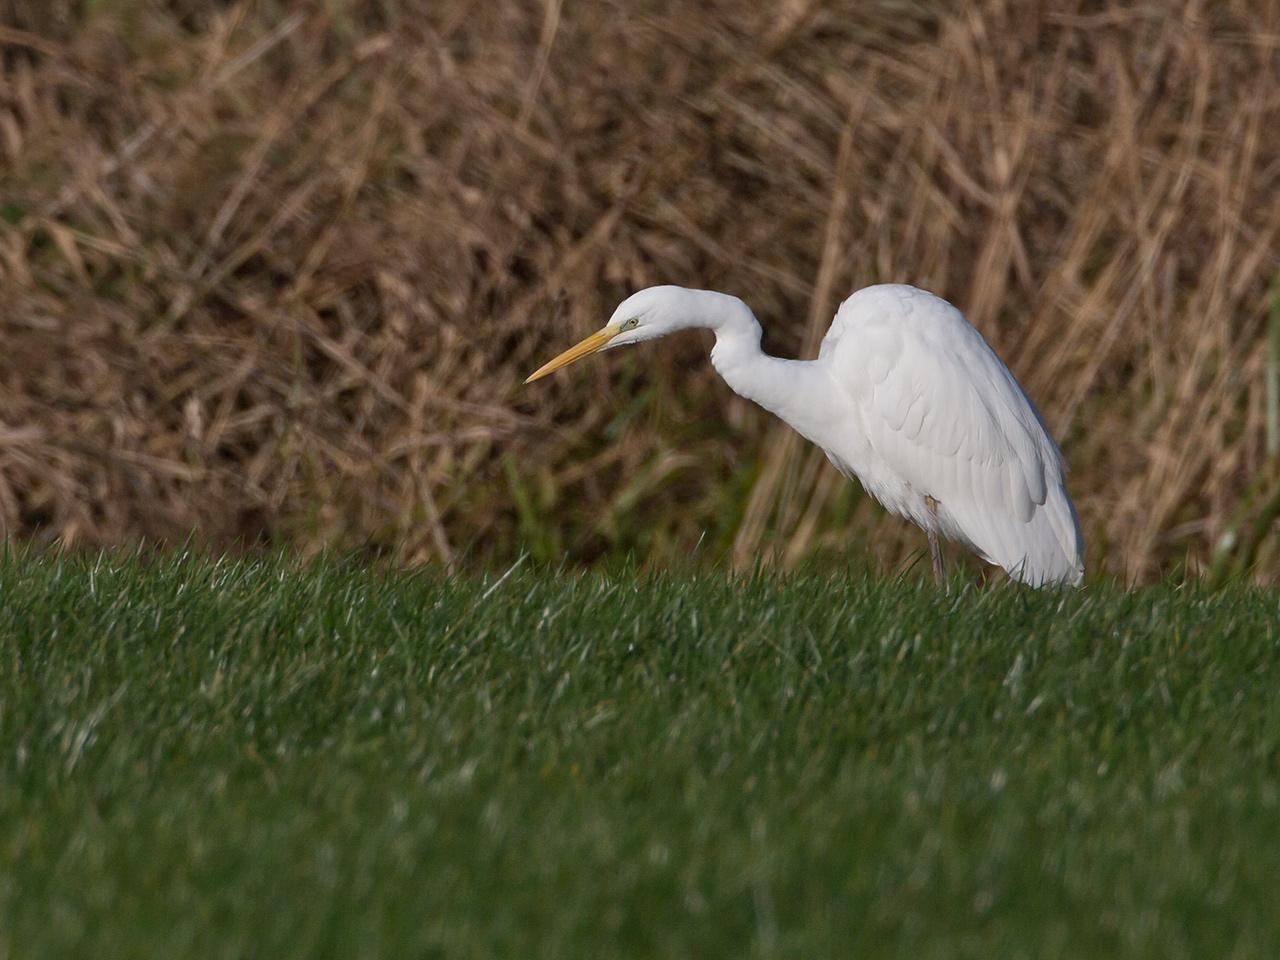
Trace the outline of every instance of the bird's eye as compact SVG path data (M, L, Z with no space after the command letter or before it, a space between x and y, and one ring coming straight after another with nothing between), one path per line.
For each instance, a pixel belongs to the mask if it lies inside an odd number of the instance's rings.
M639 324L639 318L630 318L623 323L621 328L624 332L636 328Z

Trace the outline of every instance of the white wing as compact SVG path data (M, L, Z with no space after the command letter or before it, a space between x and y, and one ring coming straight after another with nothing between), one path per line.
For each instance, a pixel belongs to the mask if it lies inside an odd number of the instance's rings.
M1082 582L1082 540L1076 514L1065 487L1063 458L1033 404L988 344L953 305L927 292L905 285L878 285L858 291L842 304L821 346L819 358L852 401L860 421L826 451L839 468L855 474L888 509L969 545L980 555L1026 583ZM936 524L923 498L931 497L938 503Z

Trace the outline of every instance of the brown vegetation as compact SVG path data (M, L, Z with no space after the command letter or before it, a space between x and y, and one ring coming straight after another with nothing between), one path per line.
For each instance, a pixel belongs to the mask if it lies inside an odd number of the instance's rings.
M776 556L791 564L817 550L896 563L923 546L917 532L883 515L811 450L715 380L698 334L613 354L526 389L521 375L602 321L625 293L657 281L715 287L741 294L759 313L775 353L804 355L847 291L874 281L913 281L957 302L1011 364L1064 446L1093 568L1143 580L1181 565L1257 563L1260 576L1278 573L1276 455L1268 452L1267 311L1280 263L1280 5L1272 0L934 4L920 0L480 3L469 0L225 0L0 0L0 525L12 535L80 544L178 538L371 548L408 562L494 562L524 551L581 562L623 551L658 561L700 547L712 562Z

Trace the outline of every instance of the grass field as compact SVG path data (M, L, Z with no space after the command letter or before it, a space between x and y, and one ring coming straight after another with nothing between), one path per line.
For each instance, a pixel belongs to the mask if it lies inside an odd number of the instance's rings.
M370 572L350 564L18 555L0 561L0 956L525 957L1273 957L1280 946L1280 697L1280 599L1274 591L1154 587L1128 593L1105 586L1067 595L992 587L941 594L925 583L849 575L732 581L708 574L566 576L517 570L504 580Z

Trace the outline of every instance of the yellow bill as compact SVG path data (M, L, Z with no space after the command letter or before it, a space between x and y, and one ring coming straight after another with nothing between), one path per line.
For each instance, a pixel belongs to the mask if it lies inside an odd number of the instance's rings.
M616 328L607 327L590 335L554 358L538 369L526 379L525 384L530 383L543 377L566 365L600 350L621 331Z

